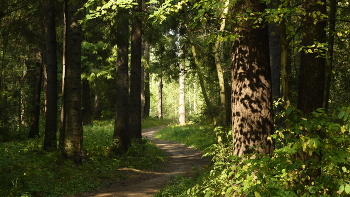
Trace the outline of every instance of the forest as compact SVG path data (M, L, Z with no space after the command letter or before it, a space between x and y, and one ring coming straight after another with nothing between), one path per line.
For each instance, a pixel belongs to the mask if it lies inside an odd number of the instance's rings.
M166 156L142 135L142 129L163 126L168 126L162 132L163 137L175 130L172 140L193 146L212 158L211 164L206 171L193 178L177 178L155 196L350 196L350 188L350 1L343 0L0 0L0 196L16 197L57 196L72 196L114 184L123 179L114 169L125 167L146 170L157 170L167 161Z

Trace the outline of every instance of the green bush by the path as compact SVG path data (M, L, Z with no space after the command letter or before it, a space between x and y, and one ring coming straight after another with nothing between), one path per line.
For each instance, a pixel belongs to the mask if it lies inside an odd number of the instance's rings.
M291 108L287 110L289 119L287 121L289 128L279 128L272 137L276 143L276 148L273 154L269 155L245 155L245 159L233 155L231 136L227 138L228 144L215 144L206 150L207 154L213 156L213 166L199 178L177 178L157 194L158 196L255 196L307 197L350 196L350 109L344 109L340 112L332 115L326 115L320 108L307 118L301 116L301 112L295 109ZM305 155L320 155L320 159L305 159ZM321 173L317 177L313 178L308 175L315 170Z
M118 168L127 167L143 170L153 170L162 166L166 159L164 153L146 140L141 144L134 143L126 155L120 157L110 156L110 148L112 144L113 126L113 121L102 121L98 122L94 122L94 126L90 126L84 127L84 152L86 156L81 166L77 166L73 162L60 160L59 152L46 152L42 150L43 138L14 142L0 143L0 196L9 197L19 197L17 196L30 197L41 196L46 197L50 196L55 197L71 195L94 190L103 186L116 183L122 179L126 179L117 170ZM144 127L165 125L165 121L160 121L152 120L152 123L148 123L146 119Z

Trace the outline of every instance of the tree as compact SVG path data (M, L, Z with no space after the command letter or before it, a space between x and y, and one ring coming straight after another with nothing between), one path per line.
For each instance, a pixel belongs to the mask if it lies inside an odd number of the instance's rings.
M267 154L273 152L273 143L268 138L274 131L272 113L272 101L271 84L270 80L271 76L270 63L269 65L268 32L266 24L258 23L253 28L254 19L247 20L239 21L236 34L241 35L233 42L232 55L232 124L233 148L234 154L239 156L255 152ZM263 12L266 6L258 0L249 0L247 1L237 1L234 7L234 12L241 14L246 10L250 10L253 12Z
M142 4L142 0L137 0L137 5L135 5L133 9L134 11L134 17L132 23L131 49L130 84L130 91L129 108L130 106L129 115L130 119L129 121L131 138L136 139L142 139L141 128L141 63L142 45L142 41L141 37L142 33L141 30L142 26L141 22Z
M45 127L44 148L45 150L57 148L56 134L57 134L57 80L57 63L56 40L56 32L55 19L56 21L55 12L55 0L44 1L45 21L45 57L45 76L46 84L45 88L46 96L46 112Z
M42 71L42 56L40 51L35 52L35 64L33 70L34 70L33 74L34 78L31 89L32 89L32 100L31 121L29 135L28 137L31 138L39 137L39 126L40 108L40 104L41 98L40 100L41 92Z
M61 118L62 125L61 136L61 146L63 158L71 160L75 163L80 164L83 158L82 146L83 140L83 132L81 114L81 44L82 34L81 27L78 22L81 17L81 13L77 13L80 5L78 0L64 0L64 30L63 35L64 35L63 74L63 80L62 84L63 88L63 102L62 107L63 115Z
M314 0L310 1L303 1L303 7L307 12L307 13L304 19L303 26L302 45L305 47L301 54L300 65L299 83L298 96L298 103L297 108L299 109L306 115L317 109L322 107L323 103L323 99L325 76L325 59L322 53L316 51L312 46L316 46L320 43L325 43L326 39L326 32L325 34L326 22L324 21L319 21L314 24L315 19L311 14L318 11L321 13L325 13L325 5L321 5L318 0Z
M129 91L128 63L129 34L129 22L128 15L129 9L119 8L118 13L116 17L117 23L116 37L117 41L117 52L116 75L116 92L119 94L116 98L116 110L113 140L114 138L114 151L118 154L123 153L127 151L130 144L130 137L128 121L129 121L128 105Z

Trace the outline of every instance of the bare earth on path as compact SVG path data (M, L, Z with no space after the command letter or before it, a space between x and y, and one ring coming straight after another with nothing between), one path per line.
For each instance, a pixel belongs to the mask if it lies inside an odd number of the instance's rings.
M128 168L118 169L131 178L125 180L116 186L108 188L103 188L93 193L79 195L79 197L145 197L152 196L163 187L165 186L170 178L177 175L188 176L194 175L194 169L201 170L205 166L209 165L211 159L207 158L202 158L202 152L178 143L157 139L153 137L154 133L163 128L163 127L147 129L142 130L143 137L150 139L163 151L168 155L168 161L162 169L156 172L142 171Z

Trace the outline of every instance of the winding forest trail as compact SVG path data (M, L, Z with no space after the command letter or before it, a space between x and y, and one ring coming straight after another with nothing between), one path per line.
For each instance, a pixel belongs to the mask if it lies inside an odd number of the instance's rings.
M168 161L162 169L156 172L141 171L127 168L119 169L130 178L126 180L114 187L100 189L94 193L78 195L81 197L146 197L154 195L158 191L167 184L168 180L176 175L189 176L193 176L195 173L193 169L202 170L204 166L209 165L211 159L207 158L202 158L202 152L198 150L174 142L166 141L154 138L153 136L156 132L165 127L157 127L159 128L146 129L142 130L143 137L150 139L163 151L168 155Z

